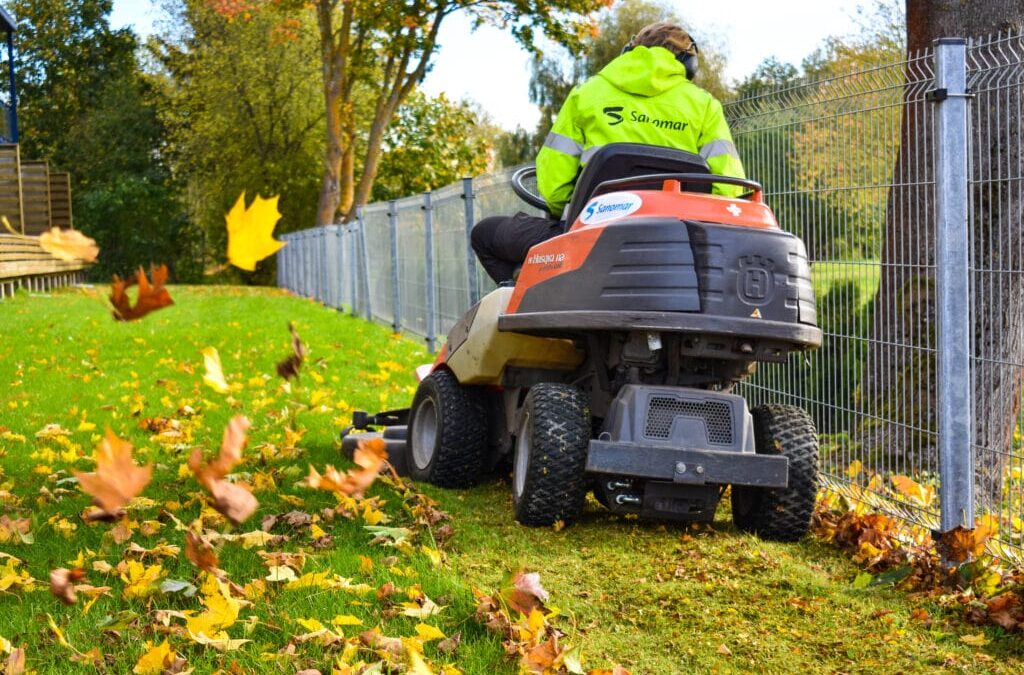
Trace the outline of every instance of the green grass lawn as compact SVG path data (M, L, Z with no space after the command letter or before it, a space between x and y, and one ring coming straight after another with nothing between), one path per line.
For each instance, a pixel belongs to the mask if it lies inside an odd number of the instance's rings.
M123 598L124 582L91 568L98 560L114 565L132 554L131 543L150 550L162 542L183 547L183 535L173 524L203 517L209 527L228 533L257 530L263 517L299 510L316 516L336 499L300 485L309 465L342 464L335 437L353 408L376 409L406 405L413 393L412 367L430 359L423 348L386 330L275 290L211 287L170 289L178 304L130 325L113 322L103 302L104 289L63 291L46 296L19 295L0 306L0 515L31 518L33 543L0 542L0 552L18 557L40 585L32 592L14 586L0 593L0 636L27 650L28 665L42 673L93 672L94 666L73 662L74 655L96 649L105 656L108 673L129 672L149 642L168 641L198 674L215 671L292 673L307 667L329 672L335 653L310 641L297 646L294 656L277 654L306 629L297 620L355 615L363 625L344 627L346 637L379 625L387 636L413 636L418 619L399 616L375 596L328 589L288 590L273 581L227 632L253 641L228 654L193 643L162 610L199 610L199 597L158 593L145 600ZM474 620L473 588L496 589L505 573L523 566L538 572L562 615L554 621L583 647L587 667L627 666L633 673L743 672L1019 672L1024 666L1020 638L960 623L959 612L885 588L854 589L857 567L832 548L810 539L795 545L768 544L732 530L724 504L713 528L688 529L613 517L592 502L582 522L561 531L525 528L513 523L507 484L497 479L461 493L423 487L452 515L453 537L439 568L425 555L372 544L360 518L316 523L333 538L329 546L313 549L311 527L278 525L271 531L291 538L274 550L309 551L303 572L331 571L375 589L390 581L402 591L417 586L446 609L424 621L463 638L457 652L444 656L428 643L425 655L437 666L452 663L466 673L515 673L500 644ZM153 481L143 494L151 500L128 514L139 526L129 541L115 542L110 524L88 524L79 516L90 502L69 479L71 470L90 471L93 447L106 426L135 444L138 460L156 462ZM235 529L209 515L193 477L179 469L194 445L212 453L230 416L244 413L253 421L246 461L237 471L255 485L261 508L249 522ZM83 601L67 607L50 595L45 582L51 568L85 566L88 583L112 589L85 613ZM274 364L288 353L287 321L293 321L311 351L300 387L288 392L274 373ZM256 549L228 541L220 551L221 566L241 587L267 575ZM139 422L161 416L183 420L193 437L177 445L158 442ZM218 348L232 392L222 396L204 385L201 348ZM143 561L162 565L167 577L200 585L200 573L180 555ZM410 523L394 489L380 482L371 489L396 527ZM71 432L63 441L35 437L49 423ZM46 616L62 629L70 648L59 643ZM988 644L977 648L960 640L980 633ZM930 622L910 618L915 607L927 610ZM288 427L305 432L299 441L285 434ZM432 545L427 531L418 544Z

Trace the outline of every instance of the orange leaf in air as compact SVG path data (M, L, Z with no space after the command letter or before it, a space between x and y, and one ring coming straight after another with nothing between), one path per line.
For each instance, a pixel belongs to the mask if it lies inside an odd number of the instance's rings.
M384 441L380 437L367 440L360 440L353 457L358 468L343 473L328 464L322 476L311 465L307 485L311 488L337 492L359 499L376 479L387 460L387 453Z
M289 322L288 327L292 337L291 343L292 349L292 354L282 361L277 364L276 369L279 376L286 380L297 378L307 352L305 347L295 329L293 324Z
M73 569L59 568L51 571L50 576L50 589L52 594L66 604L75 604L77 597L74 584L84 578L85 572L79 568Z
M95 262L98 256L99 250L95 240L74 229L65 230L55 227L39 236L39 245L43 250L60 259L71 262L81 260L87 262Z
M151 269L152 285L141 268L137 272L136 281L122 281L116 274L113 279L110 298L114 310L114 318L121 321L132 321L143 317L152 312L174 304L168 292L164 286L168 276L168 270L165 264ZM133 307L126 290L137 283L139 287L136 303Z
M236 524L246 521L257 509L259 503L246 485L223 480L241 460L241 454L246 442L246 433L251 423L243 416L235 416L229 423L225 431L219 456L208 464L203 464L203 454L201 449L194 450L188 463L200 484L207 489L213 498L214 506L217 510Z
M132 444L120 439L108 428L105 436L95 451L96 471L92 473L73 472L82 490L93 497L93 501L103 511L98 519L116 519L124 515L123 507L133 498L139 494L150 481L152 473L152 463L140 468L135 463L132 456Z

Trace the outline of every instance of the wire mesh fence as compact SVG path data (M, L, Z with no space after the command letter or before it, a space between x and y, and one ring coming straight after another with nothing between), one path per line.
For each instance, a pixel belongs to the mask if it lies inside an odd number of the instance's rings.
M1021 447L1022 410L1021 399L1024 370L1024 180L1024 36L1000 35L972 41L967 48L968 84L970 89L971 145L969 224L971 286L972 358L974 417L971 446L974 456L974 490L979 513L994 515L1000 530L1000 541L1020 555L1024 513L1024 454Z
M931 526L937 524L937 503L910 498L894 501L890 476L906 475L925 482L937 477L935 337L928 314L918 311L934 305L934 202L934 185L928 145L933 135L934 120L925 98L934 87L933 52L929 50L900 61L826 79L777 87L726 106L727 114L748 174L761 180L781 226L804 239L812 267L823 345L819 351L793 358L787 364L765 364L741 389L751 403L784 402L804 407L813 415L822 437L822 477L834 488L857 499L872 499L903 518Z
M765 88L725 107L747 174L761 183L781 225L807 243L824 340L821 350L781 364L764 364L740 389L751 403L780 402L803 406L813 415L821 435L821 469L825 482L838 492L934 530L974 525L975 513L997 527L1001 554L1024 562L1024 451L1022 445L1024 370L1024 100L1024 41L1019 34L964 41L940 41L933 49L832 77ZM511 170L480 177L396 202L368 205L354 222L290 234L280 257L279 286L419 335L432 346L492 285L468 247L469 229L484 216L530 211L510 190Z

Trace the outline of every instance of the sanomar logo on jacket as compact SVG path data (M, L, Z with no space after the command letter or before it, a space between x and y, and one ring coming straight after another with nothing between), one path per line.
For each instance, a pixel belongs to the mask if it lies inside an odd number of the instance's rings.
M688 123L676 120L653 118L643 113L632 110L628 113L630 121L637 123L653 125L658 128L677 131L681 131L687 128ZM616 126L624 121L622 113L624 106L610 106L604 108L602 112L610 118L609 126Z

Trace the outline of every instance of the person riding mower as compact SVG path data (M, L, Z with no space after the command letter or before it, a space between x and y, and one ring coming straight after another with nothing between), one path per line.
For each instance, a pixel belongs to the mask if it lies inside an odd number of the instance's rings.
M624 46L622 54L569 94L536 160L538 188L545 202L541 208L551 214L544 218L520 212L511 217L499 216L482 219L471 232L472 245L486 271L498 284L511 280L532 246L564 232L564 216L576 179L595 152L607 143L630 142L684 150L701 155L713 173L744 179L745 175L720 104L713 96L693 83L699 68L699 47L684 28L666 21L647 25ZM742 188L726 184L714 184L714 193L737 196Z

